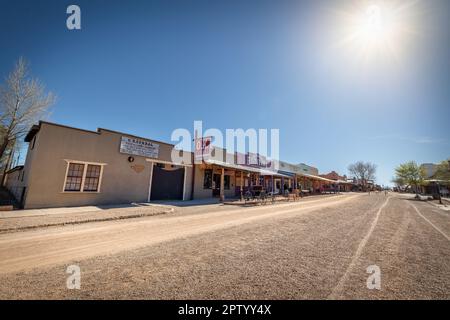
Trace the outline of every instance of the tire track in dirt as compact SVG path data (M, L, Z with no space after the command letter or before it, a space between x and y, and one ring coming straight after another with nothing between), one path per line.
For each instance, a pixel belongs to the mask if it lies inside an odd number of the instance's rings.
M332 291L328 299L335 299L341 292L345 283L348 279L349 275L356 264L363 251L366 244L373 232L376 226L382 211L387 205L391 197L388 197L378 210L374 219L372 222L370 227L367 233L361 241L352 259L345 272L334 289Z
M155 244L179 238L211 232L260 220L277 217L287 217L310 212L329 206L340 205L359 197L359 195L351 195L325 202L304 204L281 210L274 210L270 207L252 208L244 210L197 215L174 217L161 217L139 221L126 221L115 224L107 224L100 226L78 228L74 227L69 230L64 228L59 232L47 233L43 231L30 235L26 232L18 234L10 234L10 237L2 236L0 242L0 273L16 272L22 270L49 265L56 264L75 259L83 259L99 255L112 254L127 250Z

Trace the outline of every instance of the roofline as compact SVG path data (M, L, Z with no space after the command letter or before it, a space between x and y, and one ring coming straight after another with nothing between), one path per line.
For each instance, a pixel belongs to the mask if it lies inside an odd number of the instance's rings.
M46 124L61 127L76 130L84 132L91 133L99 134L98 130L96 131L79 128L70 126L57 123L41 120L39 122L39 126L41 126L41 124Z
M158 143L163 144L174 147L175 145L173 144L161 141L143 137L131 134L113 130L102 128L97 128L97 130L96 131L79 128L61 124L42 120L41 119L37 125L33 125L29 132L28 133L25 138L25 142L30 142L31 140L34 136L40 129L41 125L44 124L70 129L76 130L88 133L99 134L101 134L101 131L111 132L114 133L128 136L145 140L149 140ZM32 135L31 136L33 130L34 131L36 132ZM184 150L184 152L190 152L185 150Z
M28 132L24 138L24 142L29 142L33 139L36 134L40 129L40 125L33 125Z
M91 133L99 134L99 132L97 131L88 130L69 126L52 122L45 121L40 119L37 125L33 125L30 130L26 136L24 140L26 142L30 142L33 138L36 133L40 130L42 124L45 124L64 128L76 130L84 132Z
M102 128L98 128L96 133L101 133L99 132L104 131L119 134L129 136L135 138L146 140L150 140L157 143L168 145L173 147L175 146L174 144L152 139L139 136L131 134L113 130ZM186 152L188 151L183 151Z

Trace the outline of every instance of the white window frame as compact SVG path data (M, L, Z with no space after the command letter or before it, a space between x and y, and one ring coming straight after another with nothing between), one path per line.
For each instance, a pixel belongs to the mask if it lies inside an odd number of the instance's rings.
M67 159L63 159L66 163L66 168L63 187L62 189L62 193L83 193L92 194L99 193L101 192L101 188L103 173L104 166L108 164L107 163L103 163L91 162L75 160ZM70 164L73 164L71 163L78 164L82 164L84 165L82 178L81 186L79 191L66 191L65 189L67 180L67 176ZM97 191L84 191L84 187L87 169L88 164L89 165L96 165L100 166L100 170L99 181Z

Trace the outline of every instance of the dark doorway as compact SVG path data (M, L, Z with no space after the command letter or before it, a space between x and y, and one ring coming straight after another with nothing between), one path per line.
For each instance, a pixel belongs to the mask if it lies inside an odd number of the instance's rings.
M151 200L183 200L184 169L184 168L173 169L167 170L156 165L153 165L153 170L151 192Z
M220 185L221 175L219 174L214 174L213 177L213 196L220 196Z

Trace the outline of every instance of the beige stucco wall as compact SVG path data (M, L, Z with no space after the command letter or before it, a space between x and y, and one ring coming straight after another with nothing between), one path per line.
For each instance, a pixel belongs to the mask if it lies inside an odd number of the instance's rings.
M25 204L25 208L114 204L137 202L146 202L148 198L152 162L148 162L145 157L132 155L135 160L131 163L127 160L130 155L119 153L121 137L129 135L102 129L97 132L80 130L47 123L41 123L41 127L37 135L35 147L30 156L32 159L25 170L31 171L27 181L28 189ZM76 192L63 192L67 164L66 160L105 163L101 184L100 193ZM171 155L172 145L146 139L147 140L159 144L159 158L154 160L171 162ZM187 167L186 182L186 197L190 198L192 167ZM137 166L143 166L143 171L133 170Z
M203 188L204 174L205 171L201 166L197 165L195 169L195 179L194 192L194 196L193 194L194 199L201 199L208 198L212 197L212 189L205 189Z

